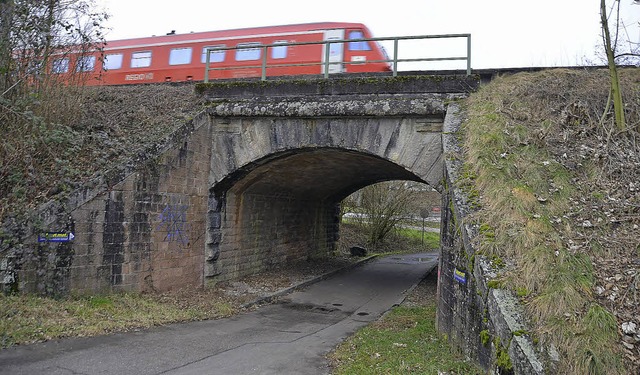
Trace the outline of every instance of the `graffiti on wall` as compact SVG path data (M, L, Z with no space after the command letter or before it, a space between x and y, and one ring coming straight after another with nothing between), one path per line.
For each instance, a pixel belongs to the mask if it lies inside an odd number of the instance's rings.
M163 210L159 215L159 220L160 222L156 229L165 232L166 230L166 235L163 241L170 242L176 242L185 245L189 243L188 233L190 228L187 219L187 215L188 205L184 205L179 203L172 203L170 204L166 204Z

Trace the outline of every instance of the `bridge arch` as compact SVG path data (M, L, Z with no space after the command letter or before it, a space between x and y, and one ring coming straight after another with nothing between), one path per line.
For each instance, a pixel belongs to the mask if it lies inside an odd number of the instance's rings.
M231 279L258 272L278 263L325 256L334 250L339 228L339 203L343 198L367 185L388 180L408 180L422 182L439 190L443 175L441 134L442 112L430 112L383 115L374 108L391 108L376 102L354 104L362 112L358 115L337 116L326 108L314 117L306 114L315 104L306 102L304 106L293 104L297 109L304 108L305 114L297 113L280 116L265 105L257 107L255 115L230 116L226 106L211 109L212 151L209 192L209 205L204 276L209 283Z

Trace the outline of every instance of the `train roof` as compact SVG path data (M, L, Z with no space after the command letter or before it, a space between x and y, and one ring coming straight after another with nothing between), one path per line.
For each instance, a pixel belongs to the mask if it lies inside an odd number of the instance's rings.
M184 42L191 42L199 40L232 39L246 36L269 35L303 33L316 30L320 30L346 28L366 28L365 24L359 23L333 22L319 22L315 23L295 24L288 25L268 26L225 30L201 32L194 32L183 34L173 34L108 41L104 50L135 46L157 44L174 44Z

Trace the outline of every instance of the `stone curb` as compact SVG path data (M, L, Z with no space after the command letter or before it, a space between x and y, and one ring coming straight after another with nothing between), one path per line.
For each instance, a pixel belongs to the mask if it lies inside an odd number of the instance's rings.
M347 271L370 261L379 256L378 254L374 254L353 263L349 265L303 281L286 288L281 289L269 295L257 298L240 306L240 308L245 309L259 304L271 302L278 297L286 295L292 292L328 278L341 272Z

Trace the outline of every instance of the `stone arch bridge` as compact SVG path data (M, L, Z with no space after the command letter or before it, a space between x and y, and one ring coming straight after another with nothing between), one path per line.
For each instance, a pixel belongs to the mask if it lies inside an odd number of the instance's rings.
M301 259L325 256L333 250L338 236L338 204L345 196L369 184L394 179L421 181L437 189L442 189L443 167L441 131L448 104L477 87L477 77L408 75L397 77L342 77L325 80L284 80L268 82L243 81L202 84L196 89L210 100L211 105L174 135L170 145L126 174L103 180L76 193L65 206L51 205L42 211L42 226L17 250L4 252L3 268L4 288L59 294L71 291L86 292L113 290L167 290L173 288L205 285L258 272L275 264ZM62 241L43 241L41 233L58 233ZM73 240L64 240L67 233L73 233Z

